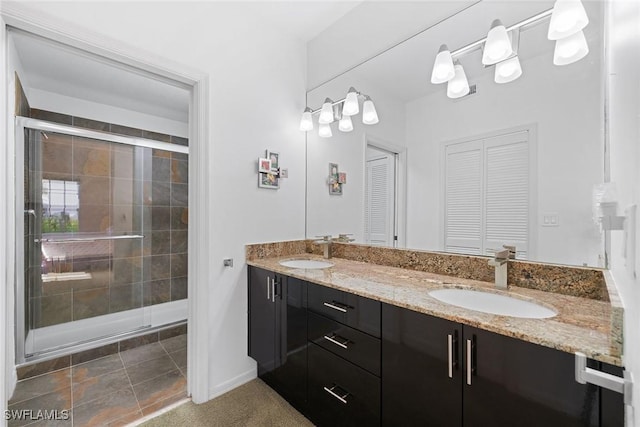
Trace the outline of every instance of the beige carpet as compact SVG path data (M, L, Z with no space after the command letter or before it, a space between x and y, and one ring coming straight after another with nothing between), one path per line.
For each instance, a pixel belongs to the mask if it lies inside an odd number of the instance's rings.
M146 422L141 426L150 427L166 427L187 426L191 427L208 426L281 426L285 427L312 426L313 424L297 411L279 395L259 379L255 379L225 394L206 403L199 405L189 402Z

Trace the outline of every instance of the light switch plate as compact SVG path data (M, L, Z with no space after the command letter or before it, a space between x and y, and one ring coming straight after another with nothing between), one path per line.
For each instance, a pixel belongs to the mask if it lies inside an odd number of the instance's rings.
M548 212L542 214L542 218L541 225L545 227L558 227L559 225L559 213Z

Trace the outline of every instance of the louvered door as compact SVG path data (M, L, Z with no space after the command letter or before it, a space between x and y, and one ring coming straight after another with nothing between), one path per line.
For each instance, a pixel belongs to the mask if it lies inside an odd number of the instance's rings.
M517 259L527 259L528 245L529 213L529 175L528 132L517 132L484 140L485 190L485 221L484 242L485 254L493 255L495 249L501 249L503 244L514 245L517 250Z
M373 245L393 246L395 205L394 203L395 197L395 173L394 169L395 165L395 159L393 154L389 153L389 155L374 159L367 160L366 167L365 212L365 239L366 243Z
M445 178L445 251L450 252L481 255L482 251L482 226L483 222L482 207L482 141L474 141L466 143L451 145L446 147Z
M528 131L520 131L466 142L447 145L445 149L444 198L444 215L445 251L459 253L492 255L495 249L501 249L503 244L514 245L517 249L517 259L527 259L529 251L530 179Z

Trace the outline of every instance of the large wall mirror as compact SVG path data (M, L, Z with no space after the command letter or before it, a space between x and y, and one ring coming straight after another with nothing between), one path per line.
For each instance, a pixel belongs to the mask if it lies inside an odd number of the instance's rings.
M307 237L350 232L357 243L490 256L502 243L515 245L520 259L572 265L604 266L604 235L593 218L592 195L594 185L604 182L605 167L603 2L583 2L590 22L584 32L590 51L584 59L562 67L553 64L555 42L547 39L548 19L521 32L518 49L523 74L513 82L501 84L494 83L494 66L482 67L480 50L458 58L477 93L457 99L447 98L447 84L434 85L430 80L434 59L440 45L446 43L452 51L485 37L493 19L500 19L507 27L553 7L553 1L480 2L307 93L307 106L318 109L326 98L343 99L351 86L372 98L380 120L375 126L362 124L362 112L353 117L353 132L339 132L337 122L331 123L332 138L319 137L316 114L312 131L307 132ZM328 183L331 163L346 174L346 181L337 192Z

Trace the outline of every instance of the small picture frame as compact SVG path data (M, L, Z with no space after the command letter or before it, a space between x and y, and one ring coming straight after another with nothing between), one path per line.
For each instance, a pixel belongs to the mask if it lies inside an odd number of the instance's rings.
M335 180L335 182L337 182L339 177L338 166L338 164L334 163L329 163L329 176L330 180Z
M342 184L335 182L336 183L329 184L329 194L332 195L342 195Z
M266 150L266 158L270 161L271 167L271 171L272 171L276 172L279 168L279 153L274 152L269 150Z
M280 173L279 177L282 178L288 178L288 170L289 169L284 168L280 169Z
M346 184L347 180L347 176L345 172L339 172L338 177L338 178L337 182L341 184Z
M257 185L261 188L274 189L279 189L279 179L276 174L272 173L262 173L262 172L258 174L259 181Z
M267 158L259 158L258 163L258 171L262 173L271 173L271 161Z

